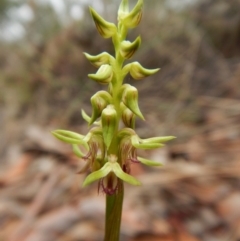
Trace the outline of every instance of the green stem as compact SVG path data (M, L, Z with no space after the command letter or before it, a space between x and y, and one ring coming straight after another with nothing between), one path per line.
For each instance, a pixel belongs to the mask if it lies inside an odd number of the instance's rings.
M116 194L112 195L106 195L106 208L105 231L105 237L104 241L119 241L121 223L122 209L124 194L124 185L122 180L118 179L118 190ZM119 92L121 88L123 80L122 73L122 67L124 60L120 54L119 50L120 44L120 40L117 35L113 40L115 50L116 60L112 64L113 70L115 74L115 80L113 80L113 92L112 94L114 107L118 115L118 122L116 130L116 134L113 139L110 147L107 154L114 154L118 157L118 149L119 145L117 135L120 119L121 121L121 114L120 107ZM120 162L120 159L117 160Z
M117 241L119 240L120 228L121 222L122 208L124 193L124 188L123 181L119 180L118 191L115 195L106 195L106 211L105 230L105 237L104 241Z

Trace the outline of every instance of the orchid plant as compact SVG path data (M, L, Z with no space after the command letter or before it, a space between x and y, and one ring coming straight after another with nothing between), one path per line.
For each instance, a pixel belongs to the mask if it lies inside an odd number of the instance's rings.
M133 42L126 40L127 36L128 30L137 27L142 17L143 0L139 0L133 9L129 12L129 5L128 0L122 0L118 12L118 24L116 25L103 19L94 9L90 8L90 12L99 33L103 38L112 38L115 51L115 57L106 52L101 53L95 56L85 53L86 58L98 69L96 73L87 75L89 78L101 84L108 86L107 90L100 90L91 97L92 112L90 116L82 109L82 117L88 124L90 128L89 132L85 135L66 130L57 130L52 132L55 137L64 142L71 144L73 151L85 164L80 173L86 172L89 173L83 183L84 187L98 180L98 189L103 191L106 195L106 212L105 235L105 241L118 241L119 237L124 189L124 182L137 186L141 184L136 178L131 175L131 163L140 163L150 166L157 166L161 165L160 163L138 156L137 149L153 149L163 147L165 142L169 141L176 138L172 136L160 137L155 137L144 139L140 138L135 131L135 120L137 116L144 121L144 117L138 105L138 90L133 86L124 82L124 79L128 73L136 80L140 80L148 76L155 74L160 69L146 69L140 63L136 62L129 63L124 65L124 62L132 57L141 44L141 38L137 37Z

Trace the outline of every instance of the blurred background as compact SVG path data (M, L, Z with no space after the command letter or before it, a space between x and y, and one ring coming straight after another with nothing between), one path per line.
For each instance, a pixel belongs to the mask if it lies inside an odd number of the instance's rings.
M240 241L240 235L240 53L240 0L146 0L141 24L129 34L128 39L133 40L141 34L143 44L132 60L137 60L146 68L162 68L158 73L142 81L134 81L129 75L125 80L138 88L140 106L147 122L137 120L137 131L141 137L164 135L174 135L178 137L161 150L140 153L144 156L161 162L165 165L160 168L146 168L134 163L133 174L144 184L140 187L126 186L121 235L121 241ZM104 87L88 79L87 74L96 72L95 68L84 58L83 51L93 55L106 51L113 53L111 41L102 39L96 30L87 7L92 6L107 20L116 22L117 9L121 0L0 0L0 123L1 129L0 152L0 241L103 241L105 199L104 194L97 192L97 183L83 189L81 185L86 175L77 175L81 162L73 156L69 146L61 143L51 136L50 131L57 129L67 129L86 134L88 129L81 116L81 108L90 114L91 109L89 99L94 93ZM130 0L131 7L135 4L136 0Z

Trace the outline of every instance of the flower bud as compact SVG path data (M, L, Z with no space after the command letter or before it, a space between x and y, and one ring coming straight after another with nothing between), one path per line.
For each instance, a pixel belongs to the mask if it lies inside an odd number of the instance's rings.
M102 123L103 135L104 142L107 148L108 149L111 143L117 127L117 113L114 107L115 106L109 105L102 111L101 119Z
M130 73L133 78L137 80L139 80L146 77L154 74L158 71L159 71L159 68L155 69L149 69L143 68L138 62L134 62L130 64Z
M117 33L117 29L115 25L115 24L109 22L103 19L94 9L90 8L90 12L95 23L97 29L100 35L104 38L109 38L116 34Z
M108 92L104 91L98 91L96 94L91 97L91 102L93 110L92 113L91 120L89 121L89 125L93 124L96 119L101 116L102 111L111 101L111 96Z
M144 120L144 118L139 108L138 103L138 92L136 88L130 85L127 84L123 86L125 87L125 88L123 92L122 100L125 105L135 114L139 117Z
M129 12L129 5L128 0L122 0L118 10L118 16L123 16L125 14L126 16Z
M136 52L139 47L141 43L141 39L140 37L136 37L138 38L133 42L132 43L129 41L123 41L121 44L120 48L120 52L123 58L128 59L132 57L135 52Z
M138 0L137 4L135 6L129 14L128 9L128 1L124 0L123 0L120 6L118 13L118 20L124 25L128 28L133 28L137 26L140 22L141 21L142 13L143 0Z
M122 113L122 120L125 126L130 128L134 129L135 125L135 114L128 108L122 103L121 102L120 106Z
M84 54L89 61L93 66L97 67L97 68L101 66L102 65L111 63L110 62L110 58L114 58L111 55L106 52L104 52L100 54L95 56L91 55L87 53L84 53Z
M103 84L107 84L111 82L113 74L112 67L110 65L106 64L105 64L101 66L98 70L96 74L89 74L88 77L99 83Z

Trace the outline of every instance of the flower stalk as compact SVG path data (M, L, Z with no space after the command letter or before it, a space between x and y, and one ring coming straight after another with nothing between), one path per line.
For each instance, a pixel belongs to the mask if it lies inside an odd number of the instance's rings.
M80 173L87 172L88 174L83 183L84 187L98 180L98 191L106 193L105 241L118 241L119 239L123 199L124 195L124 182L137 186L142 184L136 178L131 175L131 163L139 163L150 166L161 166L160 163L137 156L137 149L153 149L163 147L165 142L169 141L176 138L172 136L162 137L155 137L144 139L140 138L135 131L135 122L137 118L145 120L138 104L138 90L129 84L124 83L125 76L129 73L134 79L139 80L154 74L160 69L146 69L140 63L136 62L129 63L124 65L124 61L131 58L141 45L141 39L139 36L133 41L126 40L129 29L137 27L140 22L142 15L143 0L139 0L133 9L129 10L128 0L122 0L118 12L118 24L116 25L103 19L94 9L90 8L90 12L99 33L103 38L112 38L113 45L115 50L115 55L113 56L105 52L99 54L95 56L84 52L84 54L91 64L98 68L96 72L87 76L100 84L109 86L106 91L99 91L91 97L92 112L90 116L82 109L82 117L88 124L90 128L89 132L85 135L65 130L57 130L52 132L55 137L64 142L71 144L74 152L85 164Z

